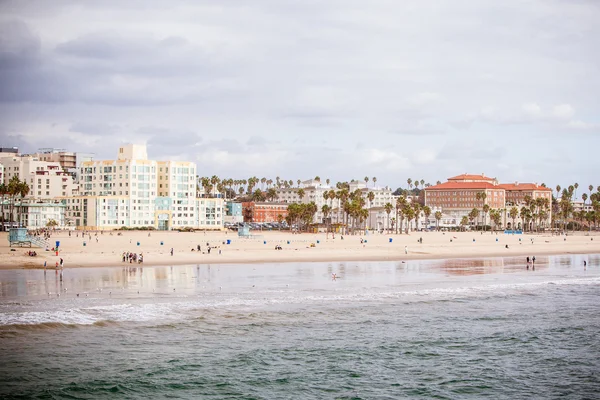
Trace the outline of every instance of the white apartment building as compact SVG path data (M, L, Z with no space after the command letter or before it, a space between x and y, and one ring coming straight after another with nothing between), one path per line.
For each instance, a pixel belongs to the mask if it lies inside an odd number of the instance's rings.
M63 170L61 166L58 162L50 162L42 161L37 158L32 156L13 155L9 156L0 157L0 163L3 167L3 183L8 184L11 178L16 176L22 181L28 184L30 191L27 197L38 199L55 199L61 197L70 196L77 191L77 187L71 175Z
M224 216L225 212L223 199L219 198L197 198L196 200L197 218L195 228L207 230L221 230L223 227Z
M0 210L2 216L4 221L14 220L13 226L17 226L20 220L20 225L28 229L35 229L47 227L49 222L53 220L57 223L55 228L59 229L65 227L65 205L60 202L43 202L35 201L31 200L24 200L23 203L16 201L12 211L12 219L10 216L10 206L8 201L4 201Z
M117 160L88 161L82 162L79 171L80 179L79 183L81 195L64 199L67 206L67 217L76 226L88 229L116 229L122 227L152 227L162 230L190 227L195 228L198 222L198 216L196 200L196 165L191 162L165 161L148 160L146 146L129 144L120 147Z

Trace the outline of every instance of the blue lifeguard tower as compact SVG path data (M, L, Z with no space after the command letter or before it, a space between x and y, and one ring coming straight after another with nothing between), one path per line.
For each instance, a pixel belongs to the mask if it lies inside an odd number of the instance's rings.
M8 238L10 246L11 247L18 245L18 246L22 247L25 245L30 247L35 246L42 248L48 247L48 243L44 240L37 237L31 236L27 234L27 228L10 228Z
M246 224L244 224L238 227L238 236L244 238L249 238L251 237L250 230L250 225Z

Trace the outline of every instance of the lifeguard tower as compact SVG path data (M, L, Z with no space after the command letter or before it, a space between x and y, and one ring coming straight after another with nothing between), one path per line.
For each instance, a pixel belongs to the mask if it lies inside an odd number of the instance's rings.
M9 240L10 247L13 247L13 245L22 247L25 245L29 247L36 246L42 248L48 247L49 245L46 241L40 238L28 235L26 228L11 228L9 231L8 241Z
M244 224L238 227L238 237L243 238L249 238L251 237L250 230L250 225L246 224Z

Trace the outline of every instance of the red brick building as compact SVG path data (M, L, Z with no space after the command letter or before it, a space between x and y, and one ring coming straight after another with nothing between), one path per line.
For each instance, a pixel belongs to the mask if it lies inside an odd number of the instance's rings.
M288 213L287 206L288 208L288 203L262 202L242 202L242 211L245 222L263 223L266 222L278 222L278 218L280 214L285 219Z

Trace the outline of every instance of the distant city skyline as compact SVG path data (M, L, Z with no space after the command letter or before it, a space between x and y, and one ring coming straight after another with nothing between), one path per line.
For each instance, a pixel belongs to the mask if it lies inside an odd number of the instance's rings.
M125 143L147 143L150 157L196 162L199 174L241 179L250 176L293 179L330 178L333 182L377 176L379 186L406 187L406 178L422 179L431 184L462 173L484 173L503 182L536 182L564 186L578 181L580 188L598 184L600 132L600 87L597 39L600 35L600 3L593 1L536 0L527 2L426 1L415 3L345 0L294 2L259 0L248 4L236 1L222 2L158 1L82 3L74 1L8 1L0 4L0 147L17 146L24 154L51 147L95 155L95 159L114 159L114 149Z

